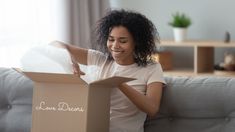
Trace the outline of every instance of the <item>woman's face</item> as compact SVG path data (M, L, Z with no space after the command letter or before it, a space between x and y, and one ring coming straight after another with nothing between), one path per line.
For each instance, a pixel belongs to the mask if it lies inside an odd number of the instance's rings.
M108 49L111 54L113 58L118 64L122 65L126 65L133 64L134 62L134 47L135 47L133 38L132 36L126 28L122 26L116 26L118 27L113 27L113 28L110 33L107 41L107 45Z

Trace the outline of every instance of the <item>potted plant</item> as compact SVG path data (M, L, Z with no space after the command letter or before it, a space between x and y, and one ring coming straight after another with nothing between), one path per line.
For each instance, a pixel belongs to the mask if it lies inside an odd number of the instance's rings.
M172 18L173 18L171 22L169 22L169 25L173 27L174 37L175 41L177 42L181 42L185 40L186 40L187 34L187 29L191 24L191 19L183 13L182 13L176 12L178 13L172 14Z

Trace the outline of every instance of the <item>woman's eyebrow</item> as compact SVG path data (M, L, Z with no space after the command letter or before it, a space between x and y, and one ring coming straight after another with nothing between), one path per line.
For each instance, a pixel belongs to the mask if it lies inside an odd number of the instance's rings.
M118 39L128 39L128 37L118 37ZM116 38L114 36L110 35L109 34L109 38Z
M119 39L128 39L128 37L119 37Z

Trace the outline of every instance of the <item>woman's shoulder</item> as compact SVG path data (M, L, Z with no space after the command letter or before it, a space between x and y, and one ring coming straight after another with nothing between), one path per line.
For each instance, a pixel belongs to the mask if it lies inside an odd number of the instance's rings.
M96 50L92 49L88 49L88 54L89 56L98 57L107 58L107 57L103 52Z
M104 63L107 62L108 58L107 60L107 56L103 53L97 50L89 49L88 52L87 61L88 65L96 65L100 66Z
M161 64L158 62L154 62L147 64L145 67L145 68L150 69L161 68Z
M150 74L156 71L162 71L162 68L160 64L161 63L155 62L151 63L150 63L145 66L137 66L137 70L138 68L137 72L138 71L145 74Z

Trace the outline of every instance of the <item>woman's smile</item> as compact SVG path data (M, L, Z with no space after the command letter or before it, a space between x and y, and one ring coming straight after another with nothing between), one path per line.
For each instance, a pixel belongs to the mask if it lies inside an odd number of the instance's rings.
M113 27L113 28L110 33L109 36L107 43L107 46L113 58L118 64L122 65L126 65L133 64L134 62L134 55L133 57L134 51L134 42L132 36L126 28L122 26L116 26L118 27Z
M113 50L111 49L112 54L116 56L118 56L122 54L123 53L125 52L122 50Z

